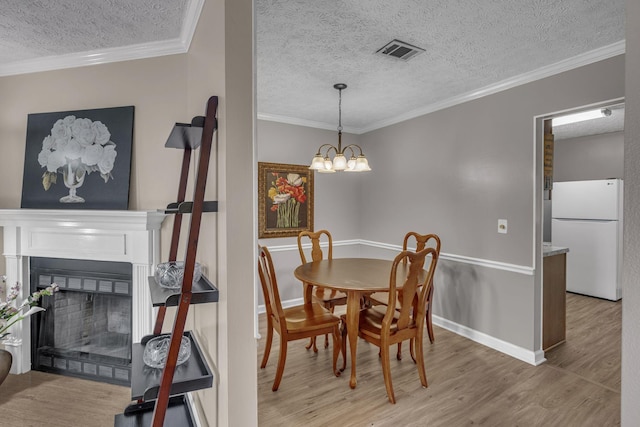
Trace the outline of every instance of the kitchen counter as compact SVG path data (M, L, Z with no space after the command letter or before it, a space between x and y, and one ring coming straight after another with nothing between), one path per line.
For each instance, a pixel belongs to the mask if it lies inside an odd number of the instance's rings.
M566 247L554 246L551 244L543 243L543 257L547 257L561 254L569 252L569 248Z
M547 351L556 346L565 342L566 338L566 254L570 249L565 247L554 246L550 243L543 243L543 332L543 351Z

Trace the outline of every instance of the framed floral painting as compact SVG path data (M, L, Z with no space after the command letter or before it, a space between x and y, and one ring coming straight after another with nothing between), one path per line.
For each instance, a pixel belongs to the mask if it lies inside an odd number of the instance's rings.
M309 169L308 166L258 162L258 192L259 238L291 237L296 236L302 231L313 231L313 185L314 171Z
M33 114L28 115L21 208L58 209L86 209L127 210L128 206L134 112L134 106Z

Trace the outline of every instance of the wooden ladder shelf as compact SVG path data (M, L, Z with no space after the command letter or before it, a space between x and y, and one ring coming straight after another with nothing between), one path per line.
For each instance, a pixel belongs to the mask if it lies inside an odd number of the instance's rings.
M217 212L217 202L204 200L214 134L217 129L217 118L218 96L211 96L207 102L206 115L195 117L190 124L176 124L165 146L182 149L183 153L177 200L166 207L164 213L174 215L169 261L177 261L183 215L191 215L185 251L183 284L180 290L167 289L158 285L153 277L149 277L149 282L152 304L159 309L152 335L144 337L139 344L134 344L132 350L132 399L138 402L127 407L123 414L116 415L115 426L194 426L193 415L184 393L213 386L213 372L209 367L194 335L189 331L185 331L185 322L191 304L218 302L218 289L203 275L197 283L193 282L202 212ZM142 358L145 344L150 339L161 334L168 306L177 306L173 327L170 336L170 344L166 363L158 383L158 371L145 366ZM196 174L192 201L185 201L192 151L199 148L200 152ZM183 336L188 337L191 342L191 357L175 372L178 355Z

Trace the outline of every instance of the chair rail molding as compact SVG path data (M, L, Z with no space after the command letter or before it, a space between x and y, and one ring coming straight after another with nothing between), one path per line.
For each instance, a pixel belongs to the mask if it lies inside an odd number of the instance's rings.
M440 252L440 259L474 265L489 268L507 271L530 276L534 275L535 271L534 267L507 263L485 259ZM396 253L402 251L402 245L391 244L360 239L352 239L350 240L333 241L334 248L343 246L365 246L392 251ZM282 245L268 246L270 253L292 251L299 251L296 244L290 245ZM311 248L311 244L306 244L302 247L306 249ZM327 243L322 243L320 247L326 247Z

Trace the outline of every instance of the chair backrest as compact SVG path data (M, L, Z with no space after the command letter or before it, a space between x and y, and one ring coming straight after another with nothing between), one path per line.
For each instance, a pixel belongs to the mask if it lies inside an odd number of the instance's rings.
M311 261L318 261L323 259L323 252L320 244L322 236L325 235L328 242L327 255L326 259L332 259L332 237L329 231L323 229L315 232L305 231L299 233L297 240L300 257L303 264L308 262L303 249L303 238L308 238L311 242L312 246L311 251Z
M405 329L411 325L423 325L428 299L433 283L433 278L438 259L438 253L435 248L425 248L417 252L406 250L397 255L393 262L390 276L389 301L383 324L389 325L399 302L399 315L397 326L399 330ZM409 264L409 271L402 285L401 297L398 297L397 286L397 270L400 263ZM421 279L421 271L426 269L426 275Z
M408 245L411 238L414 238L416 242L416 253L422 250L426 247L431 247L435 249L439 256L440 251L441 241L438 235L434 234L428 234L422 235L416 232L411 231L406 234L404 238L403 245L403 251L408 250ZM407 263L406 262L406 257L403 262Z
M284 318L284 314L279 293L275 271L272 259L267 247L259 246L258 269L263 293L265 301L265 305L268 317L277 322Z

